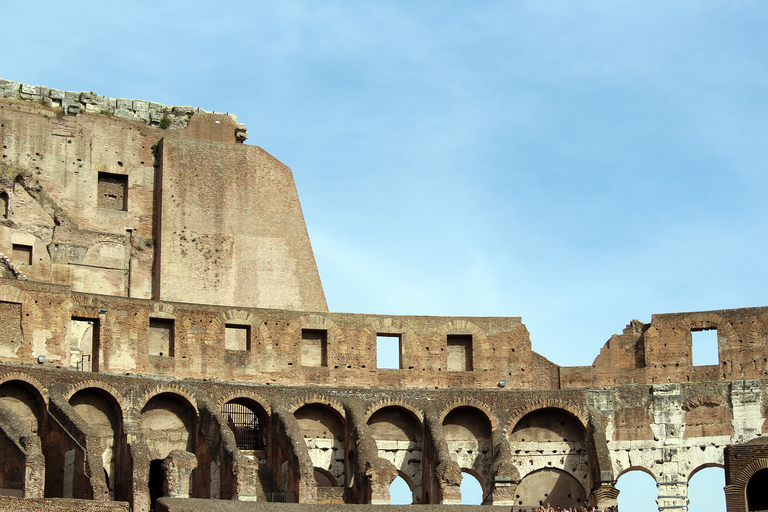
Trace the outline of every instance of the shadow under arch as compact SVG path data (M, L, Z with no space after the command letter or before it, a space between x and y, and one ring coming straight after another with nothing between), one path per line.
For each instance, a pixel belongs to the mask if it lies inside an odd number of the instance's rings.
M587 495L584 488L574 475L565 470L557 468L542 468L525 475L518 485L516 491L516 503L525 507L542 506L548 503L555 507L578 507L586 504Z

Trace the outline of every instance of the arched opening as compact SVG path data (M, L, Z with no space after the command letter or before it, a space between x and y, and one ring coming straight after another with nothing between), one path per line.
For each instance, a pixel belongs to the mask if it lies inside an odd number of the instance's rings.
M510 437L510 442L583 442L585 438L585 428L577 418L565 410L554 408L546 408L533 411L527 414L517 422Z
M412 503L420 505L423 488L422 466L423 430L421 423L417 417L405 408L394 406L389 406L380 409L371 415L368 422L372 435L376 442L379 457L389 461L411 483Z
M149 449L151 459L165 459L171 451L178 449L194 453L194 438L196 413L181 397L168 393L153 396L142 409L140 421L141 432Z
M462 471L462 477L460 489L461 493L461 505L482 505L484 500L483 487L478 479L470 473L466 471Z
M688 508L689 512L703 512L711 510L726 510L725 491L724 493L725 481L725 473L724 468L718 466L705 466L693 472L689 480L688 493L689 504ZM767 496L766 487L761 487L762 492Z
M22 381L8 381L0 386L0 401L10 408L22 422L26 426L34 433L38 433L41 413L44 408L44 404L42 403L38 392L28 384Z
M164 495L164 485L172 483L179 489L187 487L188 482L178 482L178 476L167 482L162 466L163 460L176 450L184 451L195 454L195 435L197 420L197 413L189 402L181 396L170 393L162 393L151 398L142 409L140 417L140 429L149 452L150 466L150 471L148 483L150 498L154 510L154 500ZM190 482L197 472L193 471L189 476Z
M636 469L625 472L621 475L617 481L616 488L619 490L618 501L619 510L623 512L646 512L650 510L656 510L658 507L656 503L658 492L655 479L649 474L642 470Z
M322 470L323 478L328 480L330 485L318 485L318 502L331 503L342 502L344 486L348 483L345 479L346 431L344 418L332 408L322 404L307 404L298 409L294 414L302 431L317 479L318 470Z
M748 509L749 512L757 511L768 510L768 469L761 469L753 474L746 486L746 493Z
M390 497L390 504L395 505L409 505L413 503L413 493L407 481L403 477L398 475L390 485L389 491Z
M266 415L263 409L254 401L243 398L237 398L229 401L222 406L221 412L234 435L238 449L249 452L264 451L266 445L267 429L263 427L266 425Z
M453 460L461 467L472 471L470 472L465 471L465 476L470 475L470 485L475 486L474 482L491 482L492 476L493 458L491 436L491 423L486 414L476 408L466 406L453 409L443 420L443 431ZM480 499L491 490L483 487L480 491ZM464 493L462 489L462 502L464 499ZM463 487L467 478L462 480Z
M99 438L102 449L102 463L110 495L114 500L115 492L111 482L124 480L116 475L121 466L117 461L119 457L119 451L118 440L120 435L121 415L119 406L115 399L102 390L94 387L76 392L68 401L75 411L92 429Z
M575 507L584 506L586 502L586 493L581 484L571 474L558 469L548 468L539 470L529 474L522 479L516 490L516 503L524 507L535 507L544 506L548 503L554 507Z

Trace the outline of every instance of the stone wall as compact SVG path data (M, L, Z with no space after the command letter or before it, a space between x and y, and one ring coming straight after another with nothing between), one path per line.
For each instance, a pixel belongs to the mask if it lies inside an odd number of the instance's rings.
M83 113L99 114L142 122L150 126L175 129L188 127L190 118L195 114L214 114L216 113L189 106L170 106L144 100L137 100L122 98L111 98L99 95L93 92L81 92L67 91L35 85L26 84L0 78L0 98L15 99L39 103L44 106L61 108L64 115L77 115ZM242 142L247 139L247 131L244 124L237 124L237 139ZM226 114L236 122L238 118L233 114Z
M321 310L328 310L290 169L257 147L241 144L242 129L232 116L176 107L152 107L167 110L179 119L167 126L136 117L146 109L112 111L94 107L110 99L81 93L84 107L77 116L37 98L59 96L59 92L5 81L2 90L10 99L0 98L0 249L3 270L20 278L69 286L75 291L141 298L167 298L187 302ZM187 202L179 207L180 196Z

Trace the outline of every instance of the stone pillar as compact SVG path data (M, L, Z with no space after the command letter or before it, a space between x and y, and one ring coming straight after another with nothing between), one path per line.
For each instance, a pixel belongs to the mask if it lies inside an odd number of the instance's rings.
M492 505L510 507L515 504L515 493L518 483L508 476L495 476L493 481L491 493L491 499Z
M659 490L659 495L657 500L657 504L660 512L687 512L689 502L687 495L688 482L684 480L676 480L677 474L673 474L666 478L656 484Z
M602 482L597 488L593 489L589 500L593 503L600 509L618 505L618 500L619 490L616 488L614 483L610 483Z
M386 464L378 464L366 472L370 488L371 497L370 502L373 505L389 505L391 501L390 490L390 486L397 476L397 471L393 465L387 462Z
M733 414L732 424L734 428L734 438L740 441L747 441L755 438L761 435L764 419L761 413L762 395L761 391L760 380L741 380L731 382L731 399Z
M165 496L173 498L190 498L190 481L191 473L198 465L197 457L192 453L182 450L174 450L162 461L162 467L165 474L164 491Z
M499 428L492 430L491 437L494 463L493 464L493 477L490 500L493 505L510 507L515 504L515 492L520 479L519 473L512 462L512 455L506 431Z
M441 421L430 410L425 417L425 430L427 435L425 441L431 441L432 446L434 470L434 476L439 488L439 503L445 505L461 505L461 495L460 486L462 475L459 465L451 458Z
M659 472L661 476L657 484L659 491L657 502L660 512L686 512L688 503L687 492L688 483L687 474L680 469L678 454L683 439L683 418L681 384L667 383L652 385L654 422L651 426L655 436L661 444L661 468Z

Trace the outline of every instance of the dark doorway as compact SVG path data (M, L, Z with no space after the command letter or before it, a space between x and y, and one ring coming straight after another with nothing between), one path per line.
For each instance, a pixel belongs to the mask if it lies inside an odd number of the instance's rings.
M148 488L149 486L150 504L150 510L154 512L157 499L164 496L164 489L165 477L162 465L162 459L155 459L150 462Z
M761 469L752 475L752 476L747 484L746 493L749 511L757 511L768 510L768 469Z

